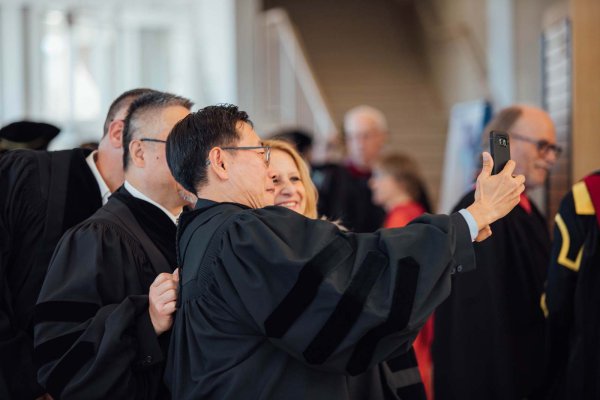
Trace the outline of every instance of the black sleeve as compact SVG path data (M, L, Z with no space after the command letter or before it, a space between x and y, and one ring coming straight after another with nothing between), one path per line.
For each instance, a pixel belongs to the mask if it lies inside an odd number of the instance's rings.
M153 398L161 381L163 354L149 319L147 289L140 287L137 268L147 262L141 250L114 227L87 222L68 232L61 240L54 255L36 307L35 344L35 356L39 367L38 378L52 396L64 399L73 398L98 399L112 398L143 399Z
M38 293L22 288L30 282L40 279L44 272L36 268L35 247L40 236L44 221L45 199L40 190L40 183L37 160L33 151L9 151L0 158L0 398L34 398L44 393L42 387L37 384L36 374L32 362L32 334L29 327L31 311Z
M424 215L406 227L398 229L383 229L371 234L342 233L330 222L307 219L287 210L268 208L246 213L229 226L222 242L222 268L218 269L217 280L225 300L238 316L261 331L277 346L310 366L343 373L357 374L376 364L408 350L420 329L434 309L449 295L451 286L450 275L456 267L472 268L475 262L468 227L462 216Z
M548 378L550 383L558 381L558 375L564 373L567 364L568 352L569 334L573 321L573 313L575 292L578 276L579 266L585 235L579 222L581 217L576 214L574 200L571 192L562 201L557 215L555 219L554 240L548 272L545 301L547 316L547 333L548 373L554 375Z

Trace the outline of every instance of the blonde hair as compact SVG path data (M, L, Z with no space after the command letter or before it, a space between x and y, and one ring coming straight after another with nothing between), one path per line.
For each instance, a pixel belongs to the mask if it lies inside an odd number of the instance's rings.
M272 150L280 150L291 156L299 172L300 178L305 188L306 202L306 206L303 215L309 218L317 219L317 208L318 192L310 176L309 167L303 159L290 143L280 140L271 140L262 141L265 146L270 146Z

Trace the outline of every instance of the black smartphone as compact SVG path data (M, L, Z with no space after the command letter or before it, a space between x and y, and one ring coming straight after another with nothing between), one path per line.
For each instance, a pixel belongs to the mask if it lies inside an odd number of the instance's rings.
M490 153L494 161L492 175L499 173L503 169L510 158L510 143L508 134L506 132L496 131L490 131Z

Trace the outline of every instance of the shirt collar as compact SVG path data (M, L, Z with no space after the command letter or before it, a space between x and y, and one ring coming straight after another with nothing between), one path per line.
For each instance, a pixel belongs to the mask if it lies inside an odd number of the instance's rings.
M110 195L111 195L111 192L99 171L96 164L96 156L99 151L95 150L86 157L86 161L89 167L97 182L100 192L102 201L102 205L106 204Z
M179 216L180 215L174 215L164 207L160 204L151 199L137 189L127 181L125 181L124 184L125 189L134 197L147 202L155 206L164 212L173 222L176 226Z

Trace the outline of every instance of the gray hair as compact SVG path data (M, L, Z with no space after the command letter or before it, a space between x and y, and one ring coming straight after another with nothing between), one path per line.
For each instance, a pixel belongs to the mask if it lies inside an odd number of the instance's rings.
M348 132L348 126L351 124L352 120L359 116L366 116L373 120L378 129L384 132L387 132L388 128L387 120L383 112L376 108L371 106L365 105L359 105L347 111L344 116L344 130Z

